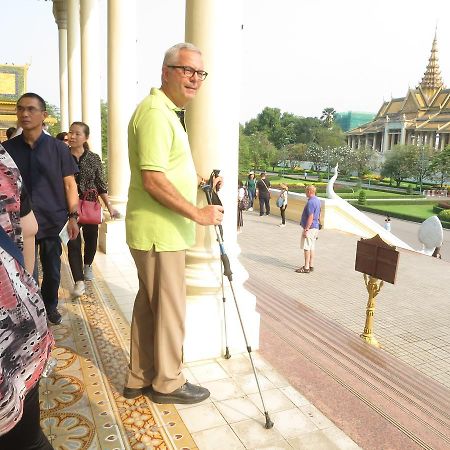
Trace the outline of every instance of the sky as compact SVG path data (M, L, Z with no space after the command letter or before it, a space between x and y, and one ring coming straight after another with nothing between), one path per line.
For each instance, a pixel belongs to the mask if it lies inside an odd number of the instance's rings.
M436 27L441 71L445 84L450 87L450 27L444 25L450 14L450 0L376 0L243 0L243 28L242 69L230 74L230 80L238 84L241 93L240 122L244 123L257 115L265 106L272 107L301 116L319 116L324 108L332 107L339 112L348 111L377 112L384 100L405 96L409 87L415 88L423 76L427 64ZM59 106L58 31L52 12L52 2L41 0L1 0L2 20L2 38L0 42L0 63L30 64L28 75L28 90L39 93L50 103ZM184 40L185 0L136 0L139 13L137 19L137 45L138 63L137 72L138 100L146 95L152 86L159 86L161 61L165 50L173 44ZM102 96L106 100L106 0L99 0L101 23ZM151 59L148 54L161 56Z

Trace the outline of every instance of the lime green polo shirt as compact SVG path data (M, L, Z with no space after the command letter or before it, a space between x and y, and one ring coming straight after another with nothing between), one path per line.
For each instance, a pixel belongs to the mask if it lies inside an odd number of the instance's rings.
M154 246L156 251L177 251L187 249L195 243L195 223L160 204L143 188L141 170L151 170L165 173L167 178L188 202L196 204L197 178L187 135L175 111L179 109L160 89L152 88L150 94L138 106L130 120L128 131L129 162L131 172L126 217L126 238L129 248L148 251Z

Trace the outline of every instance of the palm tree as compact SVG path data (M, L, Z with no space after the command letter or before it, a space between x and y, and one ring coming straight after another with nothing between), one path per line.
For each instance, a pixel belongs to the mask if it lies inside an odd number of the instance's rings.
M327 128L331 128L335 120L335 117L336 113L335 109L331 107L326 107L322 112L322 114L320 118L324 124Z

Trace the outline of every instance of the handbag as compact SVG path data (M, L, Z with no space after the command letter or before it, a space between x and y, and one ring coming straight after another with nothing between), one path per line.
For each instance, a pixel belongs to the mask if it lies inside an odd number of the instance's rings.
M83 224L99 224L102 222L103 216L102 208L98 199L98 194L95 189L91 189L84 192L79 200L78 209L78 223Z
M284 200L281 194L277 199L276 203L277 207L281 208L281 206L282 208L284 204Z

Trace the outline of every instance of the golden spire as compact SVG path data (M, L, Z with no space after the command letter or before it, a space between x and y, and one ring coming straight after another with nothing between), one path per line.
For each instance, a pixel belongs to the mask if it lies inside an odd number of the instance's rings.
M443 82L440 71L439 64L437 44L437 34L435 31L435 34L432 46L431 53L426 70L422 79L419 86L421 87L423 91L431 97L436 91L443 86Z

